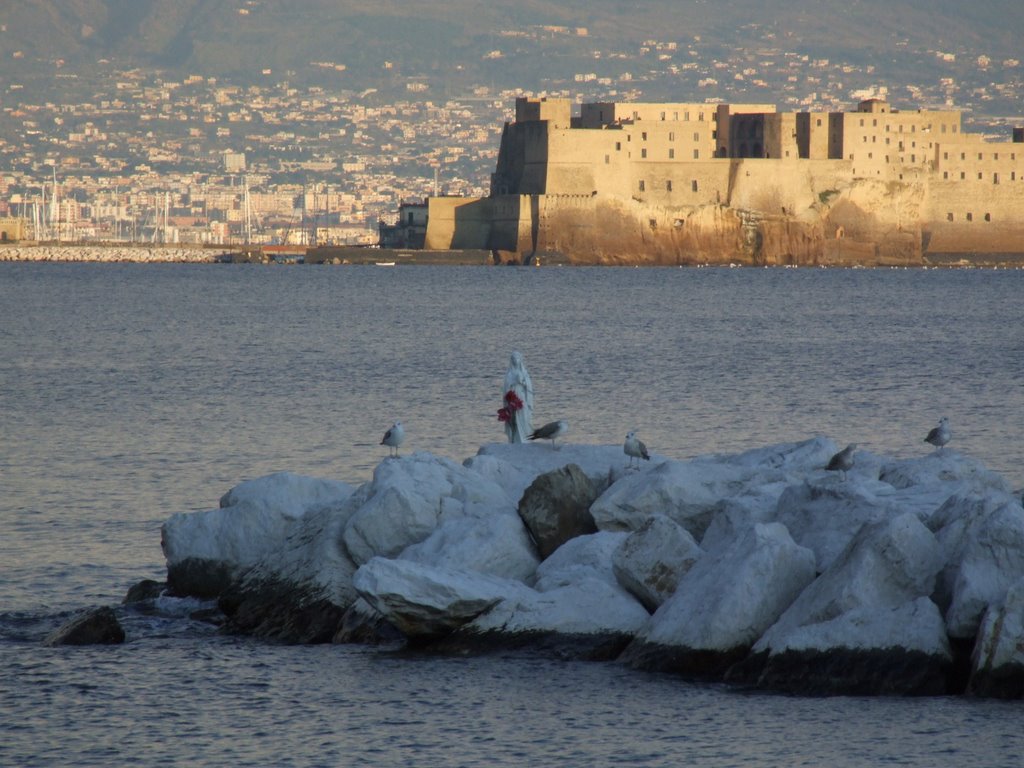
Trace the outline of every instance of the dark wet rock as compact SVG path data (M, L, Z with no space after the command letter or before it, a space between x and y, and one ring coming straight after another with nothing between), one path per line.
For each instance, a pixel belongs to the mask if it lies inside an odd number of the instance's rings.
M170 592L177 596L189 596L207 599L217 598L239 578L240 574L228 562L201 558L188 558L178 562L168 564L167 585Z
M117 644L125 642L125 633L111 607L100 607L78 615L53 632L44 642L47 646L76 645Z
M589 510L590 506L600 494L599 489L576 464L571 464L538 476L526 490L518 505L519 514L535 543L542 559L546 558L571 538L597 532L597 527Z
M476 655L521 651L550 658L578 661L612 661L619 657L633 637L618 633L601 633L585 634L550 632L518 632L514 633L459 631L418 647L428 652L445 654Z
M953 692L951 680L952 664L947 657L896 648L886 650L834 649L827 651L787 651L769 656L755 684L758 688L801 695L885 695L918 696L946 695ZM741 674L727 676L731 682L740 682Z
M686 648L648 643L640 640L635 640L624 649L619 661L633 668L647 671L671 673L693 681L722 681L728 670L747 657L750 647L744 647L724 651Z
M289 581L262 580L242 582L224 591L217 602L226 617L222 630L228 633L250 635L257 638L292 644L307 643L329 643L341 627L347 606L339 606L317 594L305 592Z
M121 603L126 604L138 603L155 600L160 597L167 588L166 582L158 582L154 580L145 579L130 587Z
M371 645L388 644L404 640L404 635L397 629L379 612L374 609L364 600L360 597L345 613L340 627L332 639L332 643L345 644L366 644Z

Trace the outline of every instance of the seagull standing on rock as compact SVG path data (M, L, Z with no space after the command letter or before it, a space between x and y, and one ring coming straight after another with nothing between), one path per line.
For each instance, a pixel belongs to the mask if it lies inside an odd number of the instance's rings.
M858 444L849 444L847 447L832 456L825 470L836 471L840 471L842 480L846 480L846 472L854 467L854 463L853 456Z
M552 443L552 448L555 448L555 440L559 437L563 436L568 430L568 422L565 420L557 420L559 421L550 422L535 430L531 433L528 439L532 441L538 439L550 439Z
M380 444L388 446L394 452L388 454L398 457L398 448L404 440L405 436L404 429L400 421L396 421L385 433Z
M952 436L948 424L948 418L944 416L940 420L938 426L930 430L924 441L935 446L941 451L944 446L950 441Z
M629 462L628 466L632 466L633 458L637 459L637 467L640 459L649 460L650 458L646 445L636 437L634 430L627 433L623 447L624 452L629 458Z

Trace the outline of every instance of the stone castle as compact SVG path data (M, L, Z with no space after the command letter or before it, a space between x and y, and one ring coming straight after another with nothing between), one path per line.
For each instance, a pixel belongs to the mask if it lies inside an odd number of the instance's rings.
M583 103L575 116L570 100L521 98L516 100L516 120L505 125L489 198L430 198L425 247L429 249L490 249L497 260L523 263L560 257L577 264L700 264L704 263L912 265L960 263L1024 264L1024 129L1014 129L1012 142L988 143L980 135L964 133L960 111L897 111L878 98L861 102L855 112L780 112L767 104Z

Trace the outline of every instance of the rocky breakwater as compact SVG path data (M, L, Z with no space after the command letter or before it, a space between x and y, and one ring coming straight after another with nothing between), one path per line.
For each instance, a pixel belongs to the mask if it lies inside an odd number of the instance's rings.
M1020 494L972 458L947 449L900 460L860 451L846 475L823 469L838 446L820 438L677 462L656 455L640 469L628 469L620 446L488 445L461 464L425 452L381 461L370 481L358 487L283 472L246 482L226 493L218 509L173 515L162 528L170 594L216 596L226 616L225 630L292 642L369 642L389 637L434 652L478 652L510 646L583 658L606 659L685 677L808 694L950 694L1014 697L1024 696L1024 522Z
M0 246L0 261L102 262L136 262L140 263L177 262L205 263L215 261L218 251L195 247L120 245L24 245Z

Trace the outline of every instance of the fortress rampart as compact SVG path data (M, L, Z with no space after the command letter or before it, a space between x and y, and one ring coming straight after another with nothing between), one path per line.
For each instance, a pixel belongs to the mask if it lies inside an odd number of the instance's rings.
M480 199L431 198L426 248L488 248L504 260L526 261L551 252L581 263L919 264L977 257L1024 261L1024 131L1014 132L1015 142L990 143L963 132L959 111L894 111L880 99L861 102L853 113L779 113L770 104L584 103L575 117L569 100L518 99L515 122L505 125L489 197Z

